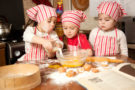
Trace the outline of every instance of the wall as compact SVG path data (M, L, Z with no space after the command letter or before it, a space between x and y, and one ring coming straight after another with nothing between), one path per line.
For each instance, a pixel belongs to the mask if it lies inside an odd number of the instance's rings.
M81 23L80 29L83 30L91 30L96 27L97 27L97 22L95 18L90 16L90 14L89 10L90 12L89 8L83 12L86 14L87 18L85 21L86 22ZM72 5L73 8L71 9L75 10L73 6Z
M83 30L90 30L97 26L97 21L93 18L95 17L90 17L89 12L89 7L85 12L85 13L87 17L86 21L83 23L81 25L80 29ZM26 14L26 10L36 5L36 4L31 1L33 0L23 0L24 8L25 22L29 21L28 20L28 16ZM71 10L71 9L75 10L75 9L72 4L71 1L72 0L63 0L64 10ZM55 8L56 6L56 2L61 0L50 0L51 2L54 6Z
M20 26L25 24L24 17L23 7L23 3L22 0L0 0L0 18L3 18L1 16L5 17L7 22L13 25L14 26L15 25L16 26Z
M26 14L26 10L36 5L36 4L31 1L33 0L23 0L24 12L25 22L26 24L28 20L28 16Z
M31 0L23 0L24 9L25 21L26 23L28 20L28 16L26 14L26 10L34 6L36 6L36 4ZM52 4L53 6L53 3L56 8L56 4L57 0L49 0Z
M83 12L86 14L87 18L85 21L86 22L81 23L80 29L83 30L88 30L88 31L93 29L93 28L97 27L97 20L95 20L95 18L90 16L90 10L89 9L91 8L89 8ZM76 10L72 4L72 0L63 0L64 4L63 3L64 7L64 10Z

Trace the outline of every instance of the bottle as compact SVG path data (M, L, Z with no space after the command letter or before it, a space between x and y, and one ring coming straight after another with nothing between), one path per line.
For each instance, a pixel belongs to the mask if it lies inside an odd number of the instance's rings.
M57 2L57 7L56 11L57 15L57 22L61 22L61 16L63 12L63 4L62 0L59 2Z
M56 11L57 15L57 21L56 25L55 30L59 37L62 37L63 36L63 32L61 20L61 16L63 12L63 0L62 0L58 2L57 3L57 7Z

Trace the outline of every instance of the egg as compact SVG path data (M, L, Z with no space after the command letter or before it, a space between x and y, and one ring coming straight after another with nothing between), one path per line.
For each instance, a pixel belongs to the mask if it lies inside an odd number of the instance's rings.
M89 64L86 63L83 67L85 71L89 71L92 67L92 66L93 65Z
M66 72L66 68L65 67L61 67L57 69L59 70L58 71L61 73Z
M85 67L82 67L77 69L77 73L83 73L85 71L84 68Z
M91 71L95 73L98 73L100 71L96 68L92 68Z
M101 63L102 68L103 67L107 67L108 66L108 62L106 61L102 62Z
M68 70L70 71L66 72L66 76L68 77L72 77L76 75L76 72L72 70Z

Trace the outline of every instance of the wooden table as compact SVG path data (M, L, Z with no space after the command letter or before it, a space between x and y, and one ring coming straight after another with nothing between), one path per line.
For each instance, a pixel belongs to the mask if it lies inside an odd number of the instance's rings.
M41 69L41 76L42 80L41 78L42 81L40 85L35 88L31 89L34 90L87 90L87 89L80 85L76 82L71 82L63 85L59 85L53 84L51 83L51 79L47 79L45 78L45 74L47 69L43 69L42 71ZM135 63L135 60L132 59L125 56L119 56L121 55L115 57L119 58L117 59L121 59L126 61L127 62Z

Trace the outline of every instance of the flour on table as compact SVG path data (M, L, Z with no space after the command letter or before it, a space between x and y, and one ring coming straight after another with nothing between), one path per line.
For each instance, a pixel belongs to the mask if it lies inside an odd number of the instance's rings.
M93 73L91 70L90 71L85 71L83 73L78 73L76 76L73 77L68 77L66 76L66 73L61 73L57 71L56 72L54 72L49 75L48 75L48 78L52 79L52 83L54 83L54 84L59 84L59 85L62 85L71 82L71 81L77 81L79 78L82 78L82 77L93 76L93 75L96 75L97 73ZM102 67L99 66L97 69L100 71L99 73L102 71L107 70L107 69L110 69L111 67L115 67L113 65L110 65L108 68ZM68 72L69 70L77 71L77 68L69 68L67 69ZM109 67L110 67L110 68Z

